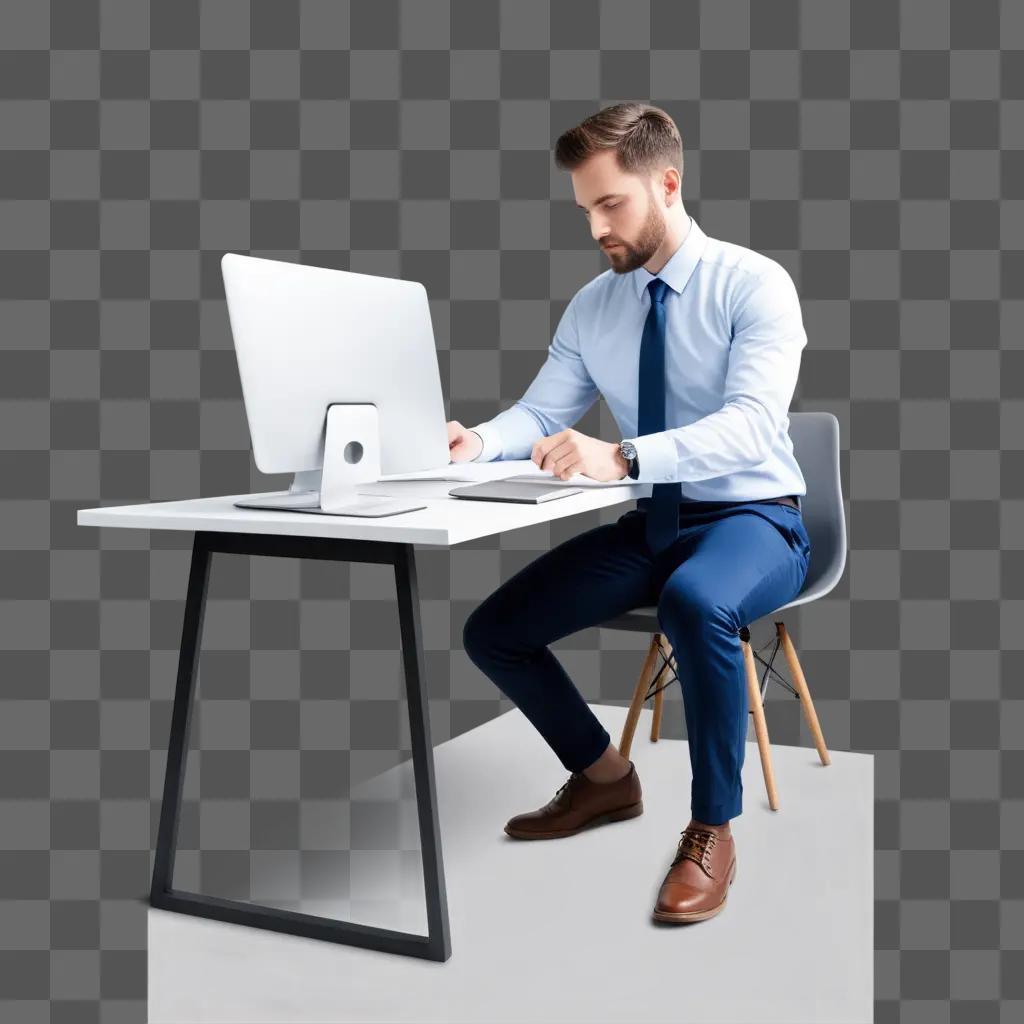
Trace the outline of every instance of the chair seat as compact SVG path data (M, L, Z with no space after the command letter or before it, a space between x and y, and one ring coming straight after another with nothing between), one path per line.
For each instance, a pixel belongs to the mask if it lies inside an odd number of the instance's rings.
M623 614L599 623L602 628L609 628L643 632L659 632L661 628L657 617L657 606L641 606Z
M647 632L662 632L657 613L657 606L640 606L618 616L613 617L598 624L602 628L619 629L628 631ZM774 610L765 618L776 615L791 607L813 600L816 595L811 590L805 589L796 598Z

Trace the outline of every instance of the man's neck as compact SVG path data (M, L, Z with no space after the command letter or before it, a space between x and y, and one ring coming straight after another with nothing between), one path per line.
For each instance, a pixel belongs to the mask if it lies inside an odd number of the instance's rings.
M662 244L648 262L643 266L653 275L657 275L685 241L692 227L692 221L680 204L680 216L668 218L666 234Z

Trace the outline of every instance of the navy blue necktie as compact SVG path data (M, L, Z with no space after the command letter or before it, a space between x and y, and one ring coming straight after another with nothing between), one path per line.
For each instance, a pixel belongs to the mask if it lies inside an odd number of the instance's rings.
M663 303L668 287L667 282L655 277L647 286L651 299L651 306L644 326L639 357L638 436L665 431L666 385L665 362L666 311ZM655 555L678 539L681 498L681 486L679 482L654 483L650 499L639 499L638 504L647 504L646 539L650 549Z

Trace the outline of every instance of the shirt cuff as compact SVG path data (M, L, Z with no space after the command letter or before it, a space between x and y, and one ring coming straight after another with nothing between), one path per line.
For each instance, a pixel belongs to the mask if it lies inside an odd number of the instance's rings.
M627 439L636 447L639 471L637 483L673 482L677 477L677 461L673 440L664 433L655 433Z
M468 429L479 435L483 443L483 447L478 456L469 461L480 462L488 462L500 458L502 451L501 441L496 428L486 422Z

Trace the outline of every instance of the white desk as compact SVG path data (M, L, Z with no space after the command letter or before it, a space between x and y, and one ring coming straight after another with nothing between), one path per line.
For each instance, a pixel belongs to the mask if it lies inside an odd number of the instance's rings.
M150 901L152 906L188 914L410 956L446 962L451 955L448 909L438 819L432 745L422 687L424 664L414 547L416 543L447 546L626 502L650 494L652 484L584 485L584 492L534 505L453 498L446 492L460 483L452 480L385 481L359 488L367 493L402 495L423 502L425 509L377 519L235 508L239 495L77 510L77 523L82 526L193 531L194 535ZM189 731L212 554L221 553L384 563L394 565L411 736L427 908L427 936L347 922L172 889L172 879ZM548 478L529 460L448 466L446 475L483 481L527 472Z
M617 504L651 494L652 484L590 485L581 477L584 492L536 505L460 499L449 496L447 491L461 485L459 480L427 479L431 474L409 474L425 478L360 485L359 493L400 496L425 503L426 509L380 518L366 518L234 508L233 502L248 496L244 494L78 510L77 523L86 526L223 532L382 541L397 543L448 546ZM449 466L447 475L484 481L533 472L540 479L551 479L550 474L540 472L530 459Z

